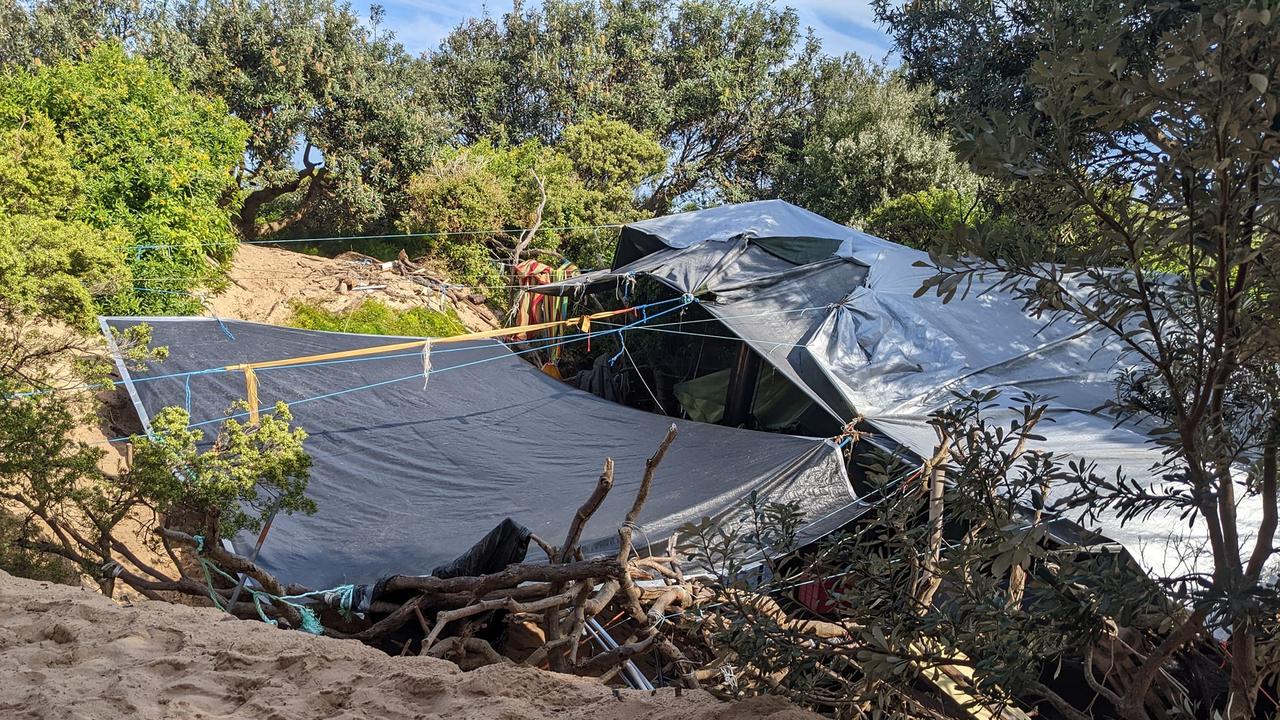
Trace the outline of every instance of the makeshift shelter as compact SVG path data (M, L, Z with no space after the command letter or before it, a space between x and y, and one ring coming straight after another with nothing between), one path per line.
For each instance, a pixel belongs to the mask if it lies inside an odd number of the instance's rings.
M838 425L860 417L902 452L930 456L936 439L927 417L961 391L999 389L1006 403L1024 392L1050 397L1043 447L1067 458L1094 461L1103 476L1118 470L1151 484L1155 452L1141 423L1124 424L1096 411L1114 392L1113 378L1130 363L1107 334L1085 327L1033 318L1009 294L979 285L951 302L915 293L932 273L926 254L851 229L781 201L759 201L634 222L621 230L614 267L532 289L549 295L572 296L627 287L641 274L666 284L683 303L697 303L771 366L763 407L772 415L761 426L781 427L812 408L793 402L780 382L803 394ZM388 573L424 573L452 559L507 516L552 539L564 530L576 503L589 492L604 455L617 460L620 489L638 479L641 466L670 420L602 400L539 373L499 341L477 341L433 353L430 384L422 389L423 361L419 352L384 353L356 362L326 362L279 368L259 374L261 407L285 400L312 437L307 446L315 461L310 492L321 508L316 517L279 518L260 559L267 569L313 587L372 580ZM797 500L810 523L804 536L813 539L865 511L850 488L841 456L831 441L677 421L682 435L664 465L638 535L656 544L689 519L729 516L753 490L770 499ZM189 404L194 422L213 428L233 401L245 398L244 378L223 366L378 345L389 339L194 318L105 318L104 328L150 323L155 343L169 347L169 358L138 373L119 368L143 421L165 406ZM1128 525L1104 515L1097 530L1122 545L1146 568L1164 576L1203 557L1208 539L1177 517L1155 515ZM727 378L707 376L678 388L695 417L713 421L721 411L714 395ZM623 507L606 504L588 529L588 548L607 552ZM596 326L595 333L669 332L668 320L647 313L620 326ZM1258 527L1262 510L1256 501L1238 509L1243 527ZM251 549L251 539L239 538L237 548Z
M937 439L927 417L950 401L954 393L997 388L1007 404L1024 392L1050 397L1046 422L1036 429L1048 439L1039 446L1066 458L1094 461L1101 476L1113 475L1119 467L1136 479L1157 483L1150 469L1158 457L1142 424L1118 422L1096 410L1115 394L1114 379L1130 362L1109 334L1091 328L1031 317L1015 297L980 283L947 304L932 292L916 298L923 281L934 273L927 254L848 228L780 200L736 204L628 224L620 234L614 267L536 289L549 295L600 292L644 274L700 301L701 306L835 419L845 422L858 417L920 458L932 456ZM1104 515L1099 530L1121 544L1147 569L1166 575L1178 564L1193 565L1208 551L1202 524L1189 530L1181 517L1155 515L1127 525ZM1262 511L1257 502L1240 508L1241 525L1257 527ZM661 325L647 325L636 330L664 331Z
M455 559L508 517L555 544L564 537L576 508L592 492L606 455L616 461L615 489L586 527L581 548L590 553L616 552L616 529L627 512L646 461L673 420L612 403L550 378L492 339L436 346L426 387L422 351L397 351L259 370L256 374L259 406L268 410L277 400L289 403L297 424L308 432L306 448L314 460L308 492L320 508L314 516L276 517L258 563L279 578L315 588L374 581L390 574L425 574ZM829 440L756 432L678 420L679 436L660 468L635 534L637 545L662 544L684 523L707 517L730 517L752 491L767 499L799 502L810 520L804 535L811 538L839 526L864 508L852 494L839 450ZM398 339L324 332L205 318L118 318L103 318L104 331L147 323L155 345L168 347L168 358L139 370L119 364L124 383L148 432L150 418L167 406L188 407L194 425L213 436L234 401L245 399L245 376L226 366L379 346ZM235 551L251 556L255 537L245 535L232 539Z

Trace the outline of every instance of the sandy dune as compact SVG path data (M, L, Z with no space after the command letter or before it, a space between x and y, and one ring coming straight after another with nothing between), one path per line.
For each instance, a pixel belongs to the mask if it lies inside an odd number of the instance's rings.
M240 245L228 275L228 286L219 294L209 298L205 313L223 317L284 325L292 313L291 303L295 301L310 303L331 311L347 311L367 298L376 299L391 307L399 309L422 306L438 310L447 305L456 311L464 325L473 330L485 329L499 326L498 320L488 307L455 298L447 298L394 272L376 267L361 267L352 262L307 255L273 247L254 245ZM339 280L345 278L370 290L345 293L338 292ZM436 271L440 278L446 277L442 271Z
M732 704L720 703L705 693L641 692L613 690L584 679L515 666L491 666L465 674L448 661L419 657L392 658L356 642L312 637L299 632L277 630L255 622L237 620L213 610L149 602L123 607L89 590L19 579L0 573L0 717L60 720L146 718L278 720L475 718L489 720L528 718L670 719L675 720L750 718L797 720L815 717L772 697Z

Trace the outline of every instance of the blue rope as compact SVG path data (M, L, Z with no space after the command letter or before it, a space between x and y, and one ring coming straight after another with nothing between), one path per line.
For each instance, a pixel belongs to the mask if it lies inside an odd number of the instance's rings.
M292 606L298 611L301 619L302 630L314 635L322 635L325 629L312 609L289 600L308 596L332 594L337 596L340 603L340 611L345 617L349 617L354 594L355 585L347 585L325 591L317 591L295 596L275 596L267 592L246 586L244 587L251 595L254 606L263 622L275 626L279 623L267 615L262 603L263 598ZM223 604L212 583L212 573L216 574L231 582L239 582L237 579L203 557L204 539L202 535L195 535L197 556L211 601L220 610L230 613L230 608Z
M623 333L619 333L620 350L608 360L609 366L613 366L616 362L626 351L625 339L626 335Z
M235 341L236 339L221 318L215 316L214 318L222 331L230 340Z
M355 596L356 584L345 584L330 589L313 591L296 595L279 596L279 600L287 601L318 597L327 605L336 605L340 613L347 619L351 619L353 612L353 605Z
M25 391L4 395L5 399L14 399L37 396L75 389L96 390L127 384L125 380L117 380L86 385L79 388L51 388L40 390ZM182 378L190 376L223 372L228 372L222 367L152 376L132 379L133 384L167 379Z
M185 376L184 385L184 392L185 396L184 401L184 408L189 419L191 410L191 403L192 399L191 394L191 375Z
M454 370L503 359L510 356L518 356L561 345L586 337L589 333L580 333L574 336L568 336L548 345L528 348L447 367L432 370L431 374ZM412 375L386 380L287 402L289 406L341 396L351 393L380 387L423 377L423 373L419 372ZM654 319L686 307L682 303L636 321L600 332L589 334L599 336L624 332L641 324L649 319ZM247 417L250 413L247 410L229 415L189 424L187 429L223 422L227 420ZM109 440L107 442L124 442L130 440L130 435ZM259 408L259 412L270 411L270 407ZM302 367L305 365L294 365L286 367ZM666 304L671 301L664 301L656 304Z
M311 362L262 369L258 372L286 370L326 365L377 361L407 357L417 357L421 355L420 350L412 352ZM181 378L194 375L229 372L224 366L131 379L134 384L168 379ZM541 338L521 343L509 343L497 341L504 346L509 347L515 344L552 343L564 340L574 340L608 333L593 332L561 336L557 338ZM5 399L21 398L41 395L64 391L61 387L48 389L18 392L5 395ZM648 308L669 304L673 302L679 302L684 298L678 298L652 303L632 308L642 313L642 323L649 321ZM123 379L84 386L85 390L95 390L127 384ZM465 346L456 348L432 349L433 355L455 352L475 351L478 346ZM540 345L532 349L546 349L555 345Z

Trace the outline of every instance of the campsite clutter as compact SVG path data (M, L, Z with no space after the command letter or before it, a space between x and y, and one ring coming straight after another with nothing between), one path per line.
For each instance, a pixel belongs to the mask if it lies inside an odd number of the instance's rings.
M801 516L785 552L804 551L896 494L943 494L932 415L956 390L1050 388L1062 399L1045 409L1057 421L1045 444L1068 454L1082 452L1116 466L1146 452L1143 432L1084 410L1123 363L1092 334L1034 323L1012 299L983 295L942 307L939 298L913 298L921 282L921 255L775 200L668 216L623 227L613 269L584 273L527 260L517 267L516 326L445 338L386 339L201 318L102 318L107 336L145 323L169 357L140 369L119 361L121 379L148 435L151 417L167 406L184 406L195 429L242 418L253 424L282 402L307 431L315 515L279 514L257 537L158 529L166 548L187 553L177 579L129 559L141 575L120 565L115 576L151 597L167 591L205 598L230 613L320 634L358 639L395 654L416 653L452 659L464 667L514 662L604 678L643 690L667 683L728 694L778 690L788 683L788 669L760 668L720 641L737 616L803 645L856 657L869 630L839 619L840 577L813 577L781 589L766 582L776 560L739 552L729 577L705 554L696 562L679 538L692 527L742 528L764 504L789 503ZM558 359L561 348L617 339L618 354L595 359L609 365L628 352L624 337L635 332L705 337L701 323L718 322L743 348L731 369L714 369L678 392L699 402L696 416L723 424L661 418L570 387L521 358ZM1152 536L1171 542L1159 517L1138 533L1104 521L1102 538L1057 521L1045 540L1083 552L1118 541L1148 566L1162 555L1148 547ZM959 665L920 667L917 678L973 717L1022 717L1013 707L988 708L966 693L974 678ZM916 472L861 497L850 480L850 457L871 448L893 451ZM740 418L767 410L775 427L793 427L798 418L820 416L830 431L819 437L742 430ZM389 267L423 285L441 282L403 255ZM639 276L665 285L666 297L637 303L634 293ZM622 308L570 316L591 295L611 296ZM756 403L756 378L769 378L768 403ZM352 276L350 291L369 286L372 276Z

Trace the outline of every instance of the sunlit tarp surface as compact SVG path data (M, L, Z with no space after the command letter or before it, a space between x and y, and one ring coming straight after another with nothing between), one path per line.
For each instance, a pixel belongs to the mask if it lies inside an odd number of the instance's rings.
M617 256L624 264L547 289L554 294L598 290L629 276L649 274L680 292L698 295L708 310L836 418L845 421L861 415L882 432L922 456L931 456L937 440L928 415L952 401L954 392L997 389L1006 404L1025 392L1050 397L1048 419L1038 430L1048 439L1040 446L1065 458L1096 461L1100 475L1111 475L1119 467L1132 477L1156 483L1150 469L1159 458L1142 425L1122 424L1095 411L1115 394L1113 379L1131 362L1108 333L1027 315L1017 298L977 283L967 295L946 303L933 294L913 296L932 272L927 254L848 228L782 201L761 201L673 215L631 224L621 232ZM1123 525L1116 518L1102 517L1100 531L1126 546L1143 565L1162 574L1193 564L1206 548L1206 536L1177 517L1155 516ZM1241 525L1256 528L1262 514L1257 502L1240 506Z
M616 461L615 487L584 533L584 550L609 552L641 479L645 463L673 420L611 403L550 378L492 340L439 346L432 352L432 375L424 390L421 353L400 351L360 360L258 370L261 406L288 401L297 423L310 434L305 446L315 460L309 492L320 508L314 517L277 517L259 560L282 578L314 587L373 581L389 573L422 574L457 557L504 518L511 517L555 545L562 541L573 513L593 489L606 455ZM637 544L665 544L671 532L687 521L733 514L753 489L772 499L799 502L813 523L811 533L829 530L858 509L834 445L824 440L748 431L676 420L680 434L658 472L636 534ZM163 377L237 363L272 360L384 344L398 339L301 330L241 322L197 318L106 318L117 329L144 322L152 327L154 343L169 348L168 359L126 376L146 420L166 406L184 406L189 386L191 418L212 436L231 403L244 397L243 375L230 372ZM254 537L238 537L233 542L242 553L251 550Z

